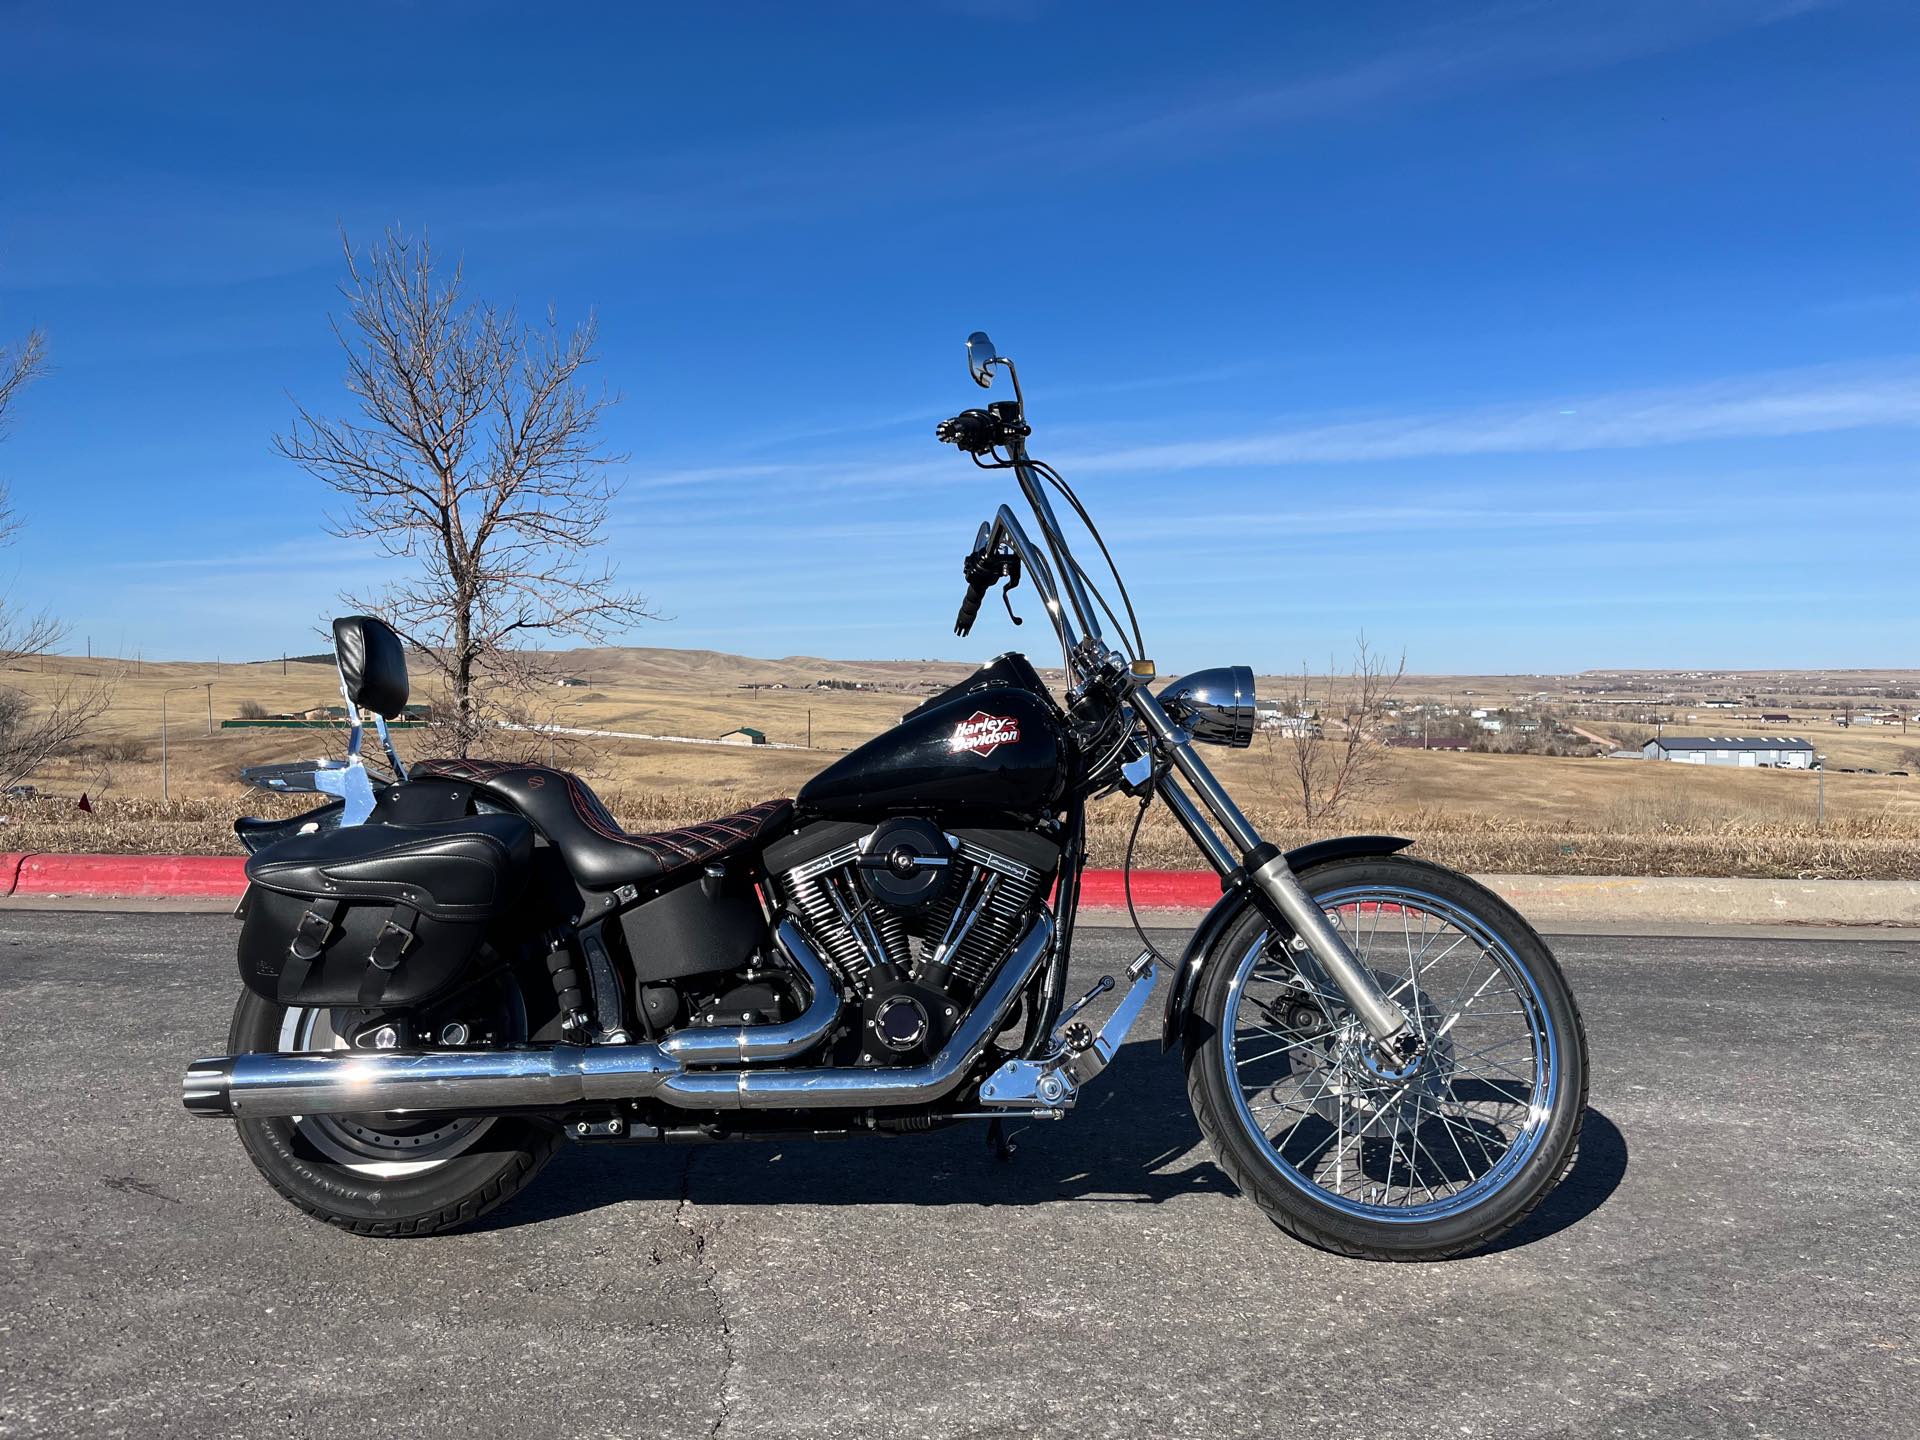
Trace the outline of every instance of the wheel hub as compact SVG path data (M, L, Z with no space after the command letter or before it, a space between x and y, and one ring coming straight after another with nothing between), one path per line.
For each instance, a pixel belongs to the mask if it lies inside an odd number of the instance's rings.
M1350 1134L1382 1136L1417 1128L1424 1116L1437 1112L1437 1102L1448 1097L1454 1069L1454 1050L1449 1036L1437 1035L1442 1019L1423 995L1411 1017L1422 1042L1411 1058L1401 1063L1386 1055L1357 1019L1347 1016L1336 1025L1329 1039L1329 1077L1326 1092L1312 1107L1328 1122Z

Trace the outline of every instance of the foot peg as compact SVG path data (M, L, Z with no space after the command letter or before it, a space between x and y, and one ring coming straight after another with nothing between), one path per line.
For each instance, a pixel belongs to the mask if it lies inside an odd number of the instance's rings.
M1013 1059L995 1070L982 1085L979 1103L988 1108L1027 1111L1064 1111L1076 1105L1080 1089L1103 1071L1116 1054L1158 983L1158 971L1152 951L1143 952L1128 968L1129 989L1099 1032L1074 1018L1090 1001L1114 987L1112 976L1105 977L1065 1013L1038 1059Z

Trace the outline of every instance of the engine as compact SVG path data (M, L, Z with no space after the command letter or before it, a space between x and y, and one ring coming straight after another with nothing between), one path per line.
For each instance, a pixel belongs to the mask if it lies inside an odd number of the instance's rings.
M934 1052L1011 951L1052 880L1060 852L1052 842L1026 831L970 830L949 833L927 820L900 817L871 828L836 824L807 848L820 851L774 875L775 888L863 1006L858 1059L865 1064L903 1064Z

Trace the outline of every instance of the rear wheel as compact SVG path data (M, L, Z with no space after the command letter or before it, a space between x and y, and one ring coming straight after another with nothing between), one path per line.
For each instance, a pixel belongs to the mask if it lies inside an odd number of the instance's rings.
M484 1117L407 1114L367 1114L241 1119L236 1122L241 1141L254 1165L285 1199L313 1217L362 1235L385 1237L429 1236L470 1223L512 1196L546 1164L562 1140L552 1122L517 1116ZM236 1007L228 1041L230 1053L294 1052L345 1048L343 1011L281 1006L247 990ZM510 973L502 970L463 994L458 1009L474 1029L482 1025L503 1044L526 1040L528 1033L526 1011Z
M1567 1170L1575 1152L1587 1093L1586 1040L1574 998L1548 948L1520 916L1496 896L1465 876L1404 856L1333 862L1299 877L1384 991L1406 1009L1423 1043L1419 1062L1399 1070L1382 1064L1336 989L1272 940L1267 922L1252 906L1206 958L1186 1047L1188 1085L1195 1112L1224 1169L1282 1229L1316 1246L1361 1258L1405 1260L1444 1259L1482 1247L1525 1217Z

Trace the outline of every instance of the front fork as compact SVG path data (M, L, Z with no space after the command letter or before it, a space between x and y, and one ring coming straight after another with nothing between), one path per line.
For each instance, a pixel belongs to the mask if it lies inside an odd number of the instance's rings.
M1239 851L1235 855L1173 775L1162 775L1156 785L1175 817L1223 877L1239 874L1269 921L1282 925L1310 952L1383 1053L1402 1061L1416 1034L1405 1011L1385 993L1301 884L1277 847L1262 839L1143 681L1137 681L1128 702L1153 742L1126 771L1130 783L1150 783L1156 754L1164 758L1193 789Z
M1292 946L1308 951L1364 1025L1382 1056L1397 1068L1415 1056L1417 1033L1405 1012L1383 992L1299 882L1281 851L1261 839L1150 693L1137 689L1132 703L1151 733L1165 735L1161 746L1144 750L1122 770L1131 787L1154 785L1154 751L1171 756L1171 762L1205 799L1219 822L1242 846L1239 860L1172 776L1159 776L1157 787L1176 817L1224 877L1238 874L1271 923L1292 933ZM1156 988L1160 973L1152 950L1142 953L1128 969L1129 987L1111 1016L1097 1034L1074 1018L1081 1009L1113 986L1108 977L1061 1016L1048 1044L1034 1057L1005 1061L983 1084L978 1097L983 1108L1058 1117L1076 1105L1081 1088L1109 1064Z

